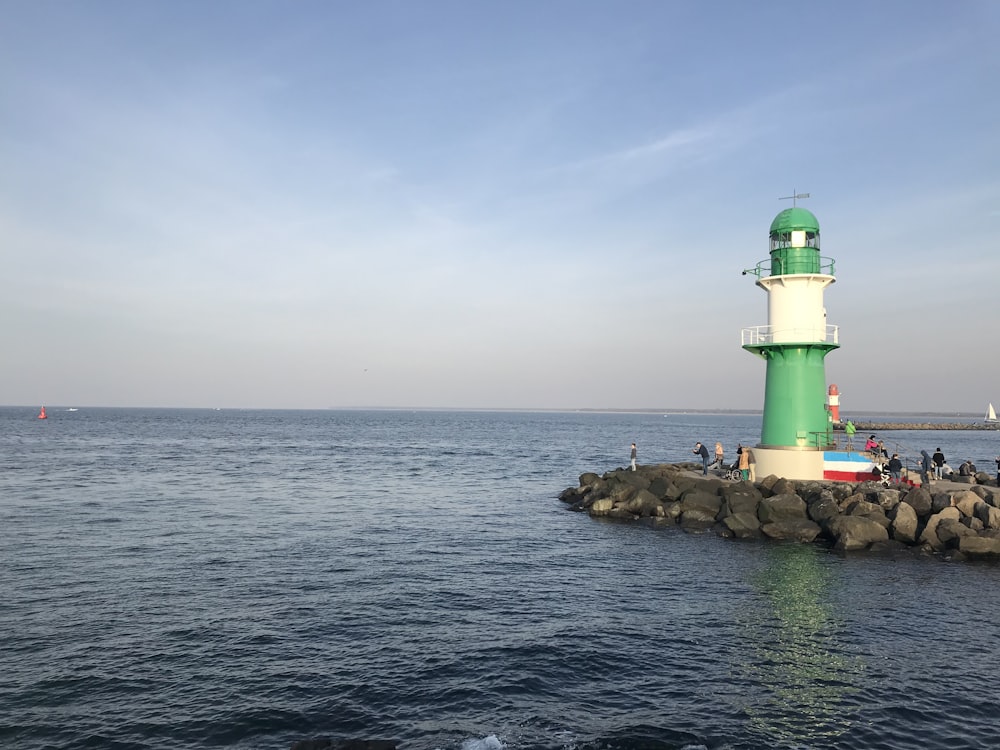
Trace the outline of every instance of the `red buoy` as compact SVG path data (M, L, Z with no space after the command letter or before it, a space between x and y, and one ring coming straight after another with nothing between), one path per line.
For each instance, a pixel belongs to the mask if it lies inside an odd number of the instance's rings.
M42 406L37 418L40 419L46 419L47 417L44 406Z

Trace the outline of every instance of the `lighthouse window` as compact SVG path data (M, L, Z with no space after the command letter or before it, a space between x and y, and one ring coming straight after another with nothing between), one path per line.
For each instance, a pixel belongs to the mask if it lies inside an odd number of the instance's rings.
M820 245L818 233L806 230L794 230L787 232L775 233L770 236L770 247L771 251L793 247L805 247L818 249Z

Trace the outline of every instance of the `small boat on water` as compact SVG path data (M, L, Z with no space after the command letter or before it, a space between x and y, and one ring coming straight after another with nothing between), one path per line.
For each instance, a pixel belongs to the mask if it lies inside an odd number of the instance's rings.
M984 421L988 423L998 423L997 415L992 403L989 403Z

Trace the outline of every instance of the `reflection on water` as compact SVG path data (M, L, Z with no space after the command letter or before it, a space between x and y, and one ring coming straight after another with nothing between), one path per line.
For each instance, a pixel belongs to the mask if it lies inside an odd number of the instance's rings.
M748 646L745 661L738 666L741 679L762 687L751 704L742 707L749 719L749 730L768 739L768 744L798 744L806 741L838 737L850 728L853 703L846 699L858 691L858 681L864 669L864 662L841 649L843 625L830 610L828 589L836 579L829 574L828 562L813 547L804 545L770 545L764 553L767 565L753 574L748 582L759 595L756 606L746 608L744 623Z

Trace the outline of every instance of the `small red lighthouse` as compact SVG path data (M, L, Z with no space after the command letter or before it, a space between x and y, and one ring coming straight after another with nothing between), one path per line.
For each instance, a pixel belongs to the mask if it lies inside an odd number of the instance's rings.
M840 424L839 399L839 391L836 384L830 384L828 391L828 408L831 420L835 424Z

